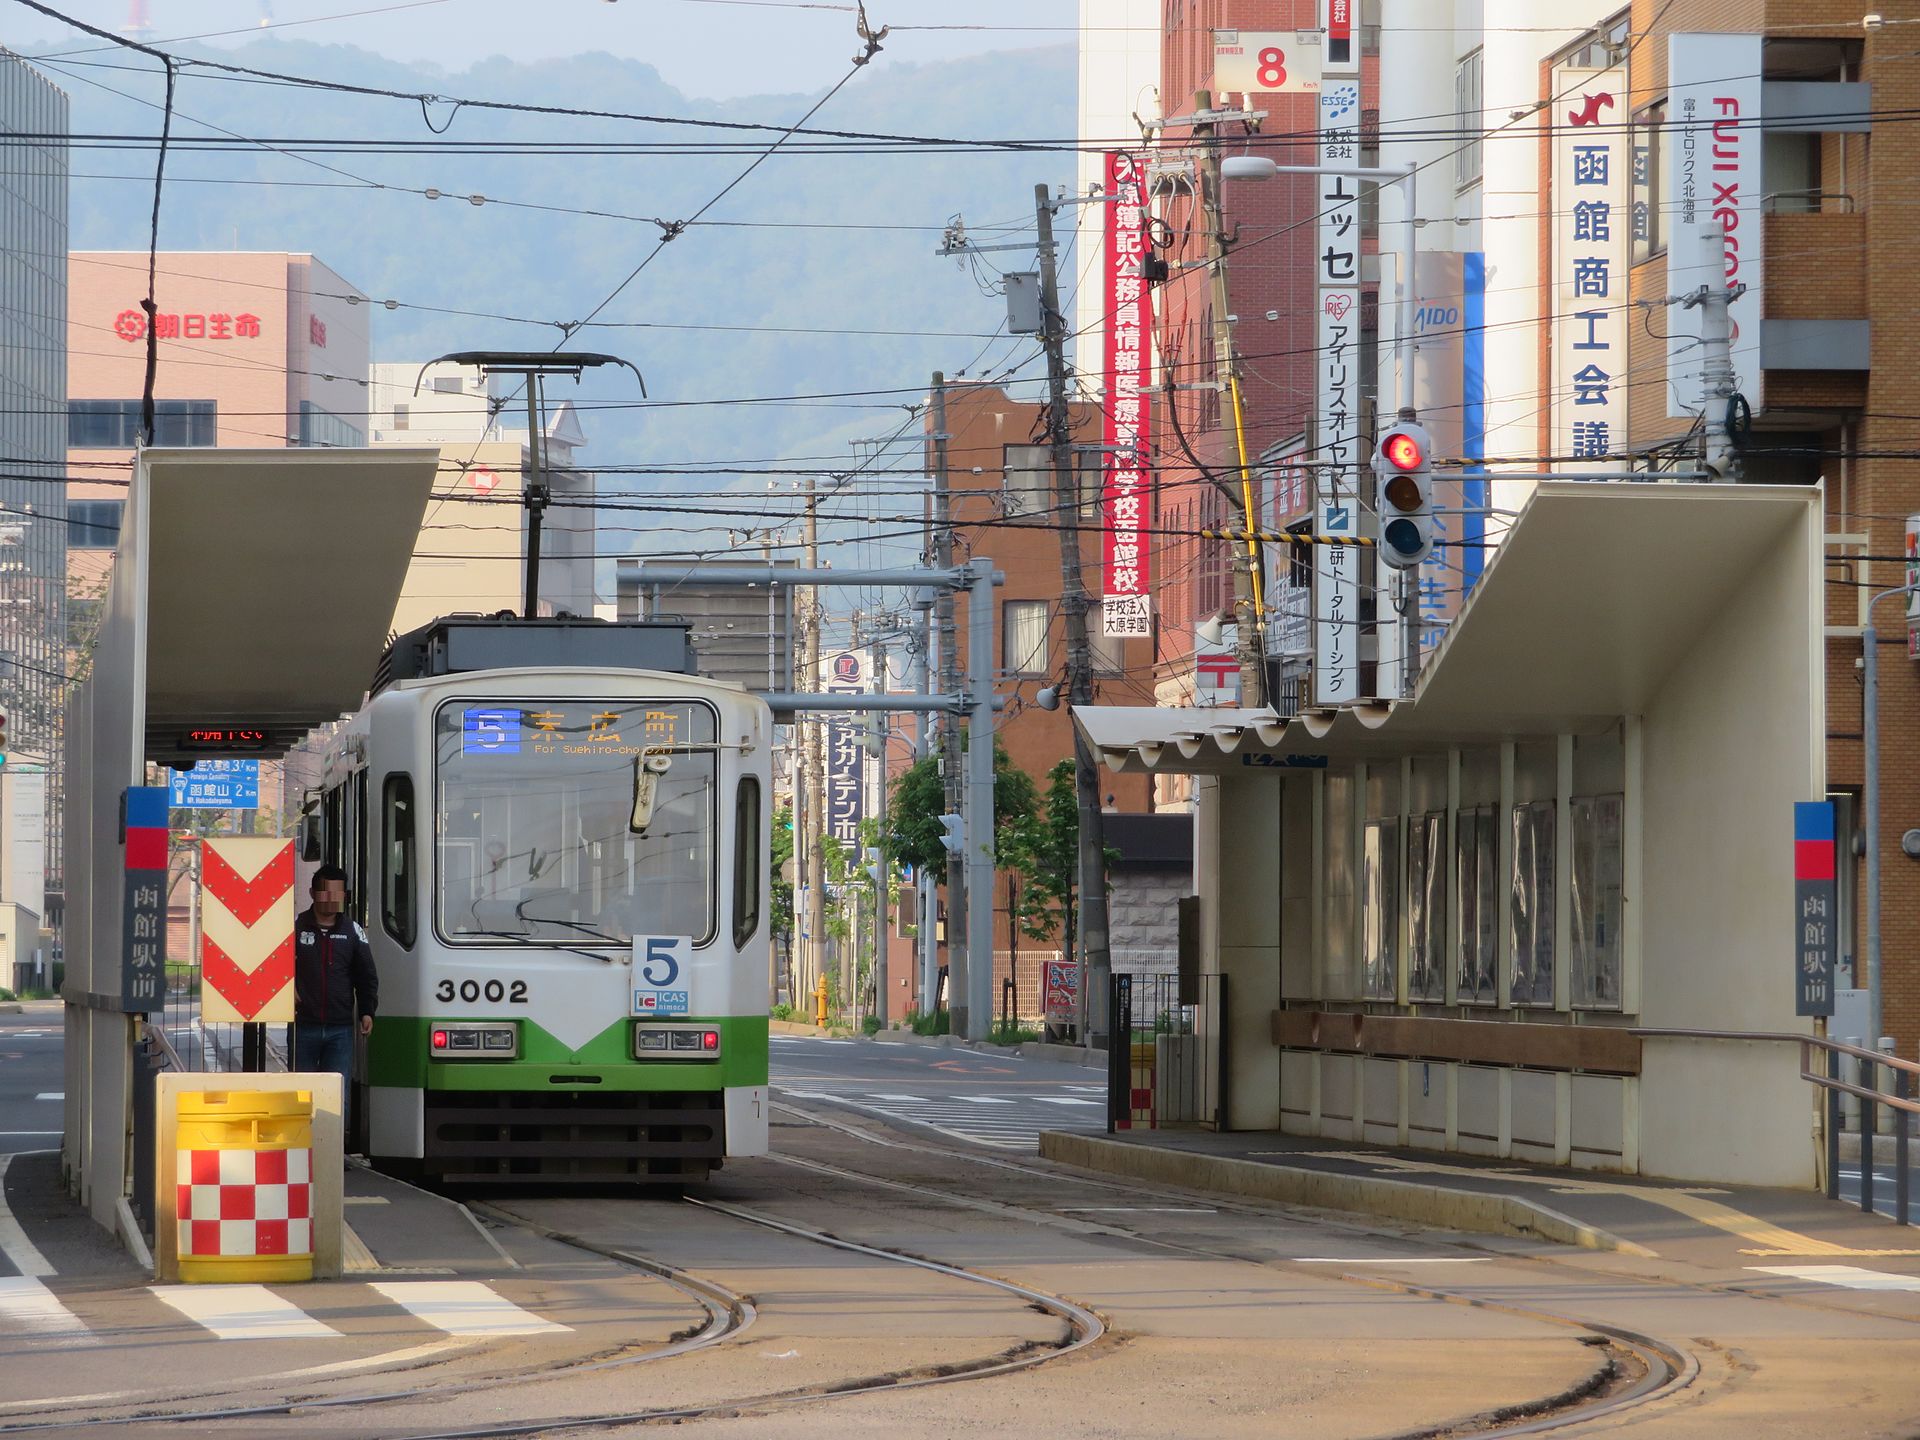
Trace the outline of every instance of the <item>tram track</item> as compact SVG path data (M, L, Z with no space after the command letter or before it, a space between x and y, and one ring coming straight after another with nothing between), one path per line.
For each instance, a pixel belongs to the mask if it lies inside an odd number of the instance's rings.
M598 1247L513 1217L513 1221L559 1242L611 1259L658 1279L695 1302L705 1319L662 1344L636 1353L603 1355L540 1368L397 1388L339 1394L307 1393L276 1401L185 1409L160 1408L261 1388L258 1378L221 1390L128 1397L87 1416L48 1415L53 1408L70 1402L57 1396L38 1409L0 1422L0 1437L126 1427L134 1424L178 1425L288 1416L391 1405L489 1392L656 1363L699 1351L735 1338L753 1325L758 1311L751 1300L706 1277L642 1256L604 1247Z
M1329 1266L1321 1273L1344 1284L1495 1312L1569 1331L1608 1357L1586 1381L1528 1403L1398 1432L1382 1440L1493 1440L1548 1433L1617 1416L1686 1391L1702 1373L1699 1359L1687 1346L1627 1328L1534 1306ZM1259 1258L1139 1233L1118 1222L1087 1222L1014 1202L981 1200L825 1162L776 1152L767 1158L797 1168L958 1207L987 1210L1055 1228L1107 1235L1166 1252L1228 1263L1270 1265ZM1142 1198L1192 1200L1196 1193L1051 1169L885 1136L781 1101L776 1108L870 1144L1061 1183L1072 1183ZM1209 1207L1222 1212L1271 1219L1276 1210L1235 1203L1207 1192ZM1544 1263L1531 1256L1506 1256L1519 1264Z

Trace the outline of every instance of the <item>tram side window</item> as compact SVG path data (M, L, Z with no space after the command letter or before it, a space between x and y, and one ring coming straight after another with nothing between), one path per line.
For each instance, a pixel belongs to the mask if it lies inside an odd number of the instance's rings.
M745 777L739 783L736 807L733 867L733 942L736 949L744 946L754 935L759 923L762 886L760 844L760 787L757 778Z
M388 934L405 947L411 949L416 938L415 815L412 779L402 773L387 776L383 789L382 923Z

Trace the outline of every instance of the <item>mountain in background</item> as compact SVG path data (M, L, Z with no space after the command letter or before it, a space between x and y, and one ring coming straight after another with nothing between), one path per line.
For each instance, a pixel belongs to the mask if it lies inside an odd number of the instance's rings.
M599 317L636 327L583 329L568 343L629 358L645 373L654 407L594 409L638 399L629 376L556 383L549 395L583 403L590 465L738 462L739 473L778 456L846 456L848 438L892 434L936 368L975 375L1023 361L1022 378L1041 374L1032 340L990 339L1006 314L988 272L936 257L942 225L962 213L977 240L1030 238L1034 183L1072 184L1071 146L1034 153L937 146L898 151L858 142L833 154L803 139L757 168L705 218L746 224L696 226L678 235ZM487 317L559 322L583 318L656 247L662 221L690 216L747 166L772 134L497 112L318 91L186 69L181 77L159 236L163 249L309 250L375 299L403 304L373 311L375 360L412 361L459 349L547 349L563 339L559 327ZM455 75L398 63L352 48L265 40L207 58L364 86L696 119L790 124L815 98L788 94L714 103L679 95L649 66L600 54L530 65L497 58ZM1059 47L857 73L809 124L815 127L933 136L1059 140L1074 134L1075 52ZM142 56L98 50L41 65L72 96L74 249L145 249L161 86ZM845 403L701 405L711 399L855 391L896 391ZM722 488L714 480L608 476L602 488L643 494ZM1001 270L1031 267L1030 251L983 256ZM742 472L732 483L763 495L765 478ZM870 331L907 334L764 333L764 329ZM442 199L366 186L438 189ZM1075 272L1071 252L1063 258L1063 290ZM892 463L918 465L914 446Z

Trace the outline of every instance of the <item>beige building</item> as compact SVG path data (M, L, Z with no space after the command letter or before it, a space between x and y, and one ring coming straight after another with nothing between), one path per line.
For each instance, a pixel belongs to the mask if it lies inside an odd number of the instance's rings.
M441 447L440 471L392 627L400 634L447 614L521 610L525 597L527 429L501 423L515 411L524 415L523 401L501 399L488 380L467 366L385 363L373 366L370 395L373 444ZM564 401L547 412L541 438L541 464L554 500L543 516L540 614L595 614L595 476L578 468L574 453L587 442L573 404Z

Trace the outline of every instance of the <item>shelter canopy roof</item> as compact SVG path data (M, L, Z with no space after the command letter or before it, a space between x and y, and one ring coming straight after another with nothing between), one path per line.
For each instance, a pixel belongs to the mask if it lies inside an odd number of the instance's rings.
M1474 592L1423 669L1414 699L1282 717L1269 709L1133 707L1077 708L1074 721L1110 768L1199 774L1318 762L1323 757L1401 754L1423 747L1603 728L1623 715L1643 713L1660 687L1736 594L1757 563L1810 564L1809 594L1820 595L1819 557L1782 545L1822 492L1809 487L1559 482L1540 484L1483 572Z

